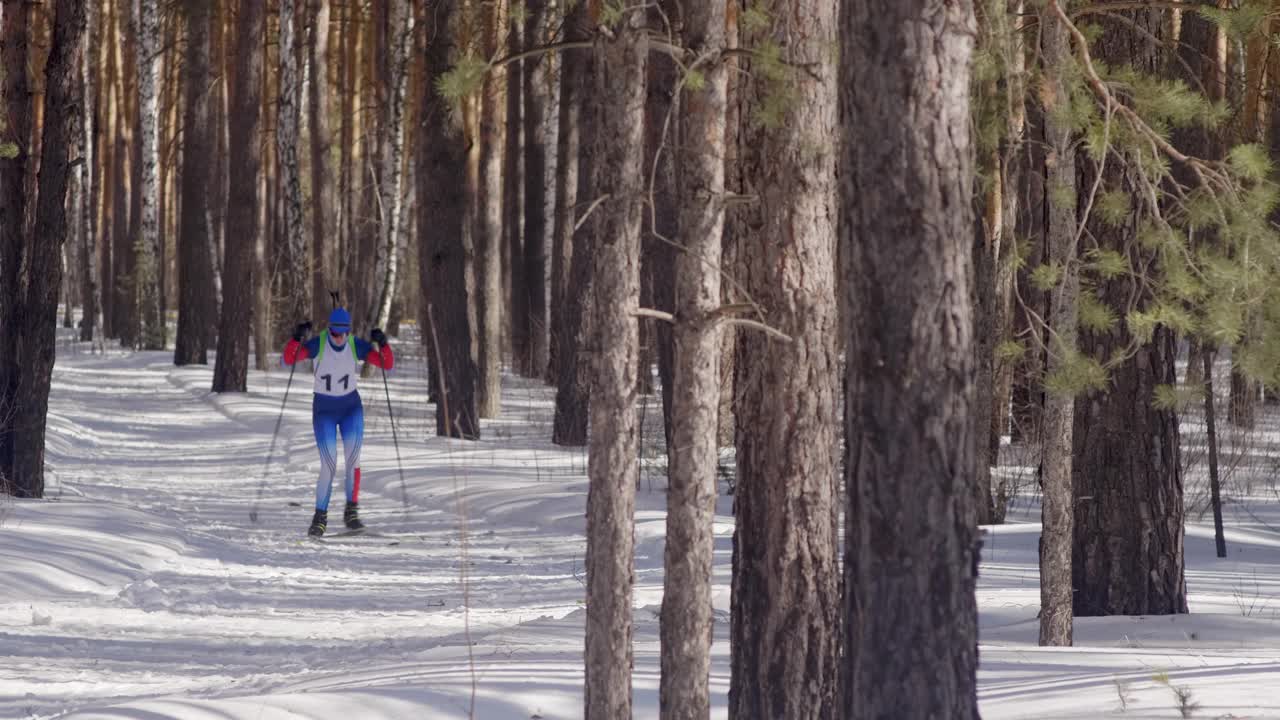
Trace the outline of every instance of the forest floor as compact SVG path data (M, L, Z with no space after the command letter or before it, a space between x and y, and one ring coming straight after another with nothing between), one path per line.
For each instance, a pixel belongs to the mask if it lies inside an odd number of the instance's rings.
M210 394L211 367L173 367L169 353L97 353L64 339L60 343L48 418L49 498L0 504L0 718L60 717L123 720L268 720L286 718L407 718L555 719L581 717L586 454L549 443L552 392L536 383L505 377L503 418L483 425L484 439L474 443L437 439L421 366L407 349L389 380L403 483L380 376L361 381L366 414L361 510L375 537L305 540L319 462L311 435L308 376L295 377L271 463L266 462L288 375L281 369L251 373L248 394ZM1194 449L1204 433L1193 414L1184 422L1190 517L1186 541L1190 616L1077 620L1075 648L1036 647L1038 506L1027 498L986 539L978 593L981 629L980 705L984 718L1280 718L1280 502L1272 486L1280 434L1270 408L1260 431L1226 438L1228 559L1215 559L1211 518L1200 513L1202 468ZM635 717L657 718L658 634L665 515L661 461L644 460L636 522ZM714 718L727 715L731 500L722 482L716 527ZM647 417L645 438L661 437L660 418ZM1011 448L1005 474L1027 473ZM339 479L330 516L341 512Z

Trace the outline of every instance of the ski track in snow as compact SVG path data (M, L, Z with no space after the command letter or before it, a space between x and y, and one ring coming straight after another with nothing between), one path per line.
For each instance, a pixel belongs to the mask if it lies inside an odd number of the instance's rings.
M309 375L297 372L265 484L261 482L287 374L252 372L248 394L211 395L209 367L174 368L167 353L87 353L63 342L54 376L48 431L49 492L47 501L4 501L0 514L0 718L92 718L101 720L331 718L581 718L585 454L549 444L551 392L533 383L505 376L503 420L484 423L485 439L475 444L437 438L420 371L410 358L389 378L406 481L402 488L379 375L361 382L366 412L361 510L375 537L306 541L319 462L311 435ZM1190 523L1186 543L1191 616L1077 619L1075 648L1036 647L1038 507L1031 505L987 537L978 592L981 633L980 705L984 718L1180 717L1173 688L1189 689L1195 717L1280 719L1280 502L1271 497L1227 508L1229 558L1214 559L1211 525ZM658 610L661 600L664 499L660 481L645 474L637 502L635 716L658 716ZM729 680L728 631L731 498L721 496L717 521L713 717L725 718ZM330 514L341 510L339 477ZM261 489L258 523L248 518Z

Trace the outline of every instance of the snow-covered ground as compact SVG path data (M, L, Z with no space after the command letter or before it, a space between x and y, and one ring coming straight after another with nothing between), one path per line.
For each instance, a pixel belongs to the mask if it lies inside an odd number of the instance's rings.
M50 495L46 501L3 501L0 514L0 718L57 717L123 720L322 718L573 718L581 716L585 455L549 444L551 392L532 383L506 377L503 420L484 424L485 440L475 443L437 439L421 371L409 358L389 379L403 474L401 479L380 376L361 381L366 413L361 508L376 537L318 542L304 540L319 462L311 437L309 387L295 378L271 464L266 460L285 389L286 371L252 372L249 394L210 395L210 367L174 368L169 354L113 351L101 356L66 342L60 345L49 414ZM985 718L1183 717L1177 694L1193 718L1280 718L1280 502L1260 481L1227 507L1229 558L1214 558L1211 526L1198 519L1189 526L1186 543L1191 615L1179 617L1079 619L1074 649L1037 648L1036 510L1027 504L988 537L979 589L982 634L981 707ZM659 472L642 477L637 522L636 717L657 717L658 613L662 585L663 495ZM726 716L731 498L721 497L717 531L714 716Z

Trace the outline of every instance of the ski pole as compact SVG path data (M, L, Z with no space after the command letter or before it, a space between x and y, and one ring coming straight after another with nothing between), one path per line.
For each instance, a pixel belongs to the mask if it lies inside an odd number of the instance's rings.
M279 415L275 426L269 451L267 455L264 471L255 500L249 515L252 522L256 523L258 519L258 509L267 480L270 464L274 453L274 449L283 418L283 413L286 406L292 380L297 364L295 361L291 366L286 388Z
M398 443L397 433L396 433L394 417L391 404L385 368L381 368L384 385L384 389L388 410L388 414L391 424L399 474L400 482L402 489L402 503L405 509L408 510L407 491Z

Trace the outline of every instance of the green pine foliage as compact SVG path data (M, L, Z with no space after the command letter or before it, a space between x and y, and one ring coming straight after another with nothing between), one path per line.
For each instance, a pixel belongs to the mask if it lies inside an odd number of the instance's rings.
M437 92L453 104L458 104L467 97L479 92L483 85L486 75L490 68L489 63L472 53L468 53L460 59L458 63L448 71L444 73L436 80Z
M1280 185L1267 148L1254 143L1231 144L1235 111L1224 102L1212 102L1185 82L1143 72L1129 64L1107 66L1094 51L1092 66L1110 97L1105 101L1088 79L1088 69L1075 53L1061 70L1070 102L1050 106L1039 69L1027 72L1027 99L1074 130L1086 176L1101 173L1105 180L1095 189L1090 185L1045 188L1052 201L1089 209L1077 252L1079 329L1093 336L1128 331L1128 345L1109 349L1107 357L1085 357L1075 348L1050 348L1066 360L1061 370L1045 380L1050 392L1081 393L1106 388L1108 370L1122 362L1162 327L1220 348L1229 348L1245 374L1280 388L1280 269L1280 233L1270 219L1280 206ZM991 22L980 37L975 69L974 116L980 154L1002 144L1001 98L990 95L1007 66L1000 61L1009 41L1004 20ZM1235 39L1256 36L1271 3L1247 0L1237 10L1196 9ZM1224 145L1220 158L1177 158L1183 129L1206 134ZM1029 281L1036 290L1051 292L1067 277L1063 267L1045 263L1029 270ZM1155 403L1172 408L1189 402L1176 387L1156 390ZM1111 230L1123 237L1129 227L1135 240L1118 247L1103 244L1090 230ZM1006 16L1003 1L984 0L989 17ZM1101 24L1079 27L1092 45L1102 34ZM1115 298L1127 298L1128 305L1114 304Z

